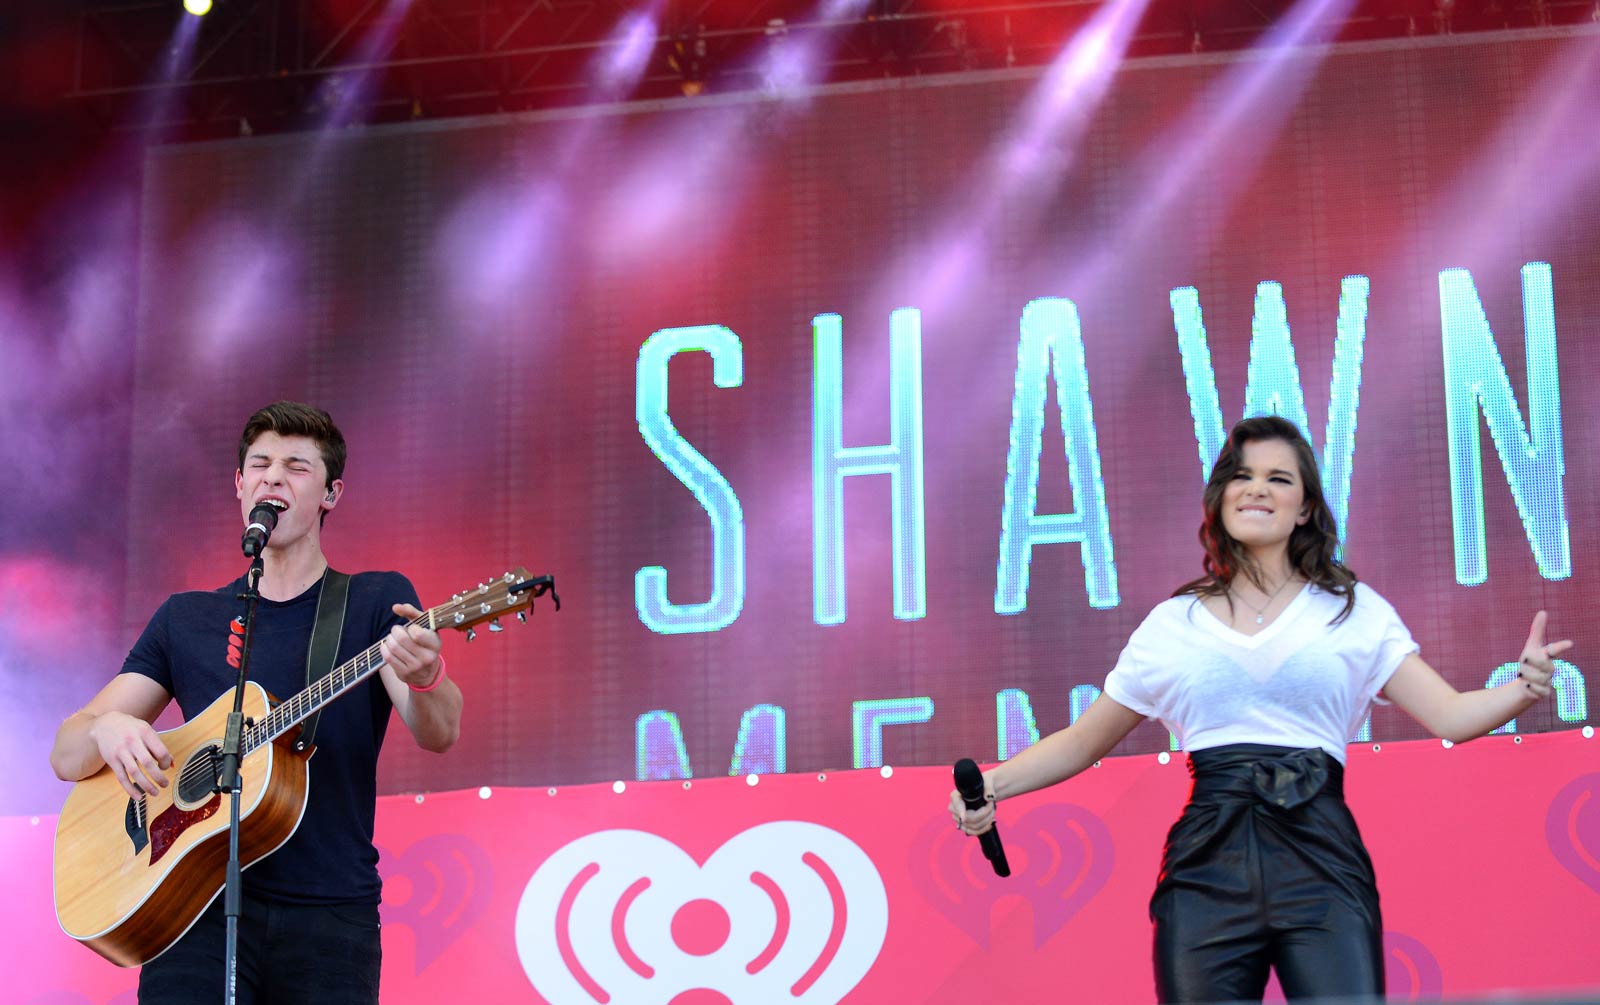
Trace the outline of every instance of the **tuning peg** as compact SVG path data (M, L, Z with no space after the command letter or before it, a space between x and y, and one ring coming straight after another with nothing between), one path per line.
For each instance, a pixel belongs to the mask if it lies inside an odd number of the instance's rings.
M469 627L466 632L466 641L469 642L473 641L477 636L477 632L475 627Z
M517 612L517 620L522 623L526 623L528 619L528 610L522 610Z
M496 633L503 631L504 629L497 617L489 622L489 632Z

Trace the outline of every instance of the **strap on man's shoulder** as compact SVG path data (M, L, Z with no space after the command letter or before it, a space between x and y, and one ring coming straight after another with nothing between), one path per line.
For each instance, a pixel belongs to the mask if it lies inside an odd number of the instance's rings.
M333 670L339 647L347 604L350 575L333 570L330 565L325 571L314 625L308 649L306 680L308 687ZM313 744L316 730L321 714L320 710L307 717L293 747L297 751L306 751Z

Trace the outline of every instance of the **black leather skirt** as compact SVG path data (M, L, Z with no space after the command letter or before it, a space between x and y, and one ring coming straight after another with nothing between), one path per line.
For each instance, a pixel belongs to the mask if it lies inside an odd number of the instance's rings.
M1163 1002L1259 1001L1270 968L1276 968L1287 998L1382 994L1382 919L1372 865L1343 795L1343 765L1319 748L1305 750L1253 744L1239 744L1192 752L1189 761L1193 784L1190 801L1168 835L1160 876L1149 908L1154 925L1157 990Z

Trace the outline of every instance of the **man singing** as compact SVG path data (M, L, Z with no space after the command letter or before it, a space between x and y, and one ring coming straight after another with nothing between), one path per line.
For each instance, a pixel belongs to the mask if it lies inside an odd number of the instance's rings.
M377 759L393 709L422 748L443 753L458 738L463 695L446 673L438 634L407 622L422 615L411 582L396 572L367 572L351 575L335 667L379 643L385 665L320 712L304 816L290 839L245 872L238 944L238 1002L377 1003L380 965L378 854L373 844ZM266 546L249 662L250 677L276 697L288 698L306 687L307 655L328 568L321 544L321 525L342 497L346 442L326 411L303 404L277 401L249 417L240 439L234 485L243 518L262 503L275 507L279 516ZM78 781L108 766L131 797L154 794L171 783L172 756L151 724L174 698L187 719L198 715L236 683L245 606L243 577L216 590L176 593L160 606L114 678L58 731L50 761L59 778ZM218 896L183 937L142 969L138 991L141 1005L220 1001L223 993L225 926L222 898Z

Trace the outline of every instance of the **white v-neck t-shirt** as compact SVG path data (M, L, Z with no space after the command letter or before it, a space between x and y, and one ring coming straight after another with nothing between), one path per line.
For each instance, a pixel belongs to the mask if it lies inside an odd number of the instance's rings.
M1270 624L1253 636L1229 628L1193 596L1173 597L1156 606L1134 632L1105 683L1104 693L1135 712L1161 720L1189 752L1234 743L1257 743L1299 748L1320 747L1343 763L1346 742L1360 729L1374 700L1404 659L1419 648L1391 605L1375 591L1358 582L1351 615L1338 625L1329 624L1343 608L1344 599L1308 584Z

